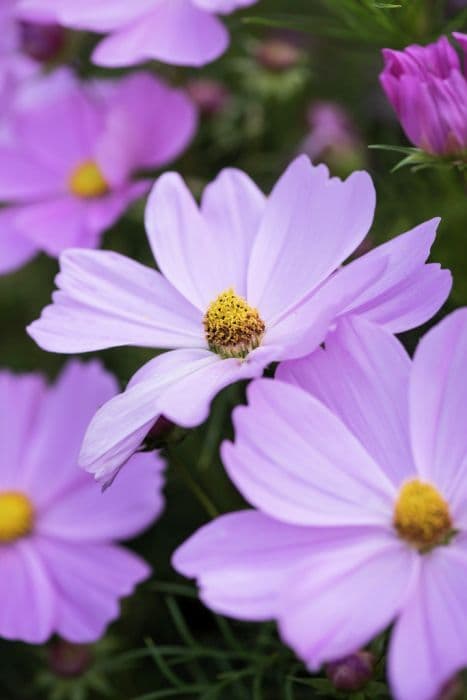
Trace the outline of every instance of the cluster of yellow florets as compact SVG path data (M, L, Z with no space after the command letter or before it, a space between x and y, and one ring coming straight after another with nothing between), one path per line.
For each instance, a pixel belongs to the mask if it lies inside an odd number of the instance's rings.
M404 484L400 491L394 513L394 525L400 537L421 551L426 551L437 545L445 543L453 533L453 526L448 504L440 493L430 484L415 479Z
M207 341L210 349L225 358L230 357L244 358L250 352L259 345L265 330L265 325L256 309L251 307L246 300L236 294L233 289L228 289L219 295L209 307L203 321Z

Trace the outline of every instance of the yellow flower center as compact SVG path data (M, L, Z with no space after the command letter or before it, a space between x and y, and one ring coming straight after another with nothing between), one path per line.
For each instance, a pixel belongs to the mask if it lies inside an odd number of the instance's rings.
M224 358L244 358L260 344L265 331L265 325L256 309L251 306L231 288L220 294L210 305L203 319L206 338L210 349Z
M446 544L454 534L453 525L448 504L435 487L430 484L415 479L404 484L401 489L395 506L393 524L400 537L423 553L438 545Z
M23 493L14 491L0 492L0 543L10 543L30 533L32 530L34 522L34 509L29 499Z
M69 188L73 194L83 198L93 198L101 196L108 192L109 188L102 172L96 162L90 160L84 162L77 166L70 176L69 183Z

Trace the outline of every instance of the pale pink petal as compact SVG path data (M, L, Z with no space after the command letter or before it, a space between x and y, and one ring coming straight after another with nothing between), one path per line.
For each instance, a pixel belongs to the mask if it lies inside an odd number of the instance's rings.
M22 234L16 227L14 221L17 214L16 208L11 207L0 210L0 275L13 272L29 262L38 252L37 247L25 238Z
M219 292L231 287L240 295L247 296L246 279L250 254L266 204L266 198L251 179L240 170L230 168L223 170L213 182L208 185L204 191L201 204L201 212L210 230L209 249L209 263L212 267L212 284L209 293L213 300ZM222 276L217 275L221 270Z
M107 482L138 448L160 414L185 427L192 427L204 421L208 417L210 403L215 394L229 384L243 378L251 377L253 373L261 373L263 365L256 363L243 363L234 359L222 360L216 355L206 350L178 350L159 356L145 365L135 376L125 392L117 396L100 409L92 421L86 434L80 457L80 464L98 479Z
M86 225L86 203L72 196L63 195L58 198L53 198L38 202L16 207L15 225L24 237L49 255L56 257L63 251L71 247L95 247L99 240L94 230L90 230Z
M301 389L275 380L259 379L248 387L248 407L242 406L235 409L233 419L236 431L235 444L227 442L223 444L222 455L227 472L245 498L269 515L296 525L362 525L385 524L390 522L395 489L386 476L344 424L325 406Z
M13 546L2 545L0 552L0 565L1 569L0 584L0 593L2 601L0 608L0 637L11 640L19 640L32 644L42 644L51 636L55 620L56 608L56 602L48 571L36 553L35 541L23 539Z
M417 573L419 557L389 533L376 531L363 537L356 531L353 542L349 542L349 534L345 540L308 557L306 561L292 573L284 588L279 616L279 628L282 637L304 661L311 670L318 670L324 662L336 660L356 651L365 645L388 626L404 605L413 580Z
M425 264L436 236L436 230L440 220L436 218L426 222L378 247L363 256L363 260L369 263L382 259L387 259L387 266L384 274L351 303L344 312L364 315L369 319L384 326L394 333L406 331L427 321L437 312L448 296L452 283L450 271L441 270L438 264ZM348 265L351 267L362 263L360 259Z
M116 545L96 544L82 544L72 546L65 540L37 537L35 541L35 547L48 569L56 598L55 603L54 630L63 638L74 643L85 643L98 640L104 633L108 624L120 615L119 599L132 593L136 585L148 577L151 570L139 557Z
M172 173L165 174L157 181L149 198L146 213L146 228L153 253L162 272L178 290L204 313L213 300L235 282L239 287L244 288L246 258L251 247L254 230L260 216L260 196L243 174L224 172L208 191L204 206L209 215L203 217L186 185L178 174ZM231 216L236 205L242 205L243 214L236 213L225 230L214 229L212 223L224 225L227 216ZM224 211L221 210L219 199L222 191L224 198Z
M109 100L106 125L97 143L97 159L108 181L119 184L125 181L131 172L145 168L155 168L177 157L186 147L194 135L197 119L195 107L183 91L173 89L150 73L138 72L123 78L116 85L113 93Z
M389 681L396 700L432 700L437 697L443 685L457 672L467 665L467 628L465 624L467 605L467 590L465 583L467 572L467 552L465 543L459 548L454 541L449 547L440 547L423 557L419 580L398 621L392 634L388 663ZM388 585L383 590L388 591Z
M463 477L465 470L464 466L467 455L467 433L465 423L467 412L467 309L461 309L454 312L426 334L420 342L415 354L411 378L410 393L410 407L411 429L413 451L418 471L422 477L434 482L451 501L454 497L464 499L466 495L465 489L459 493L459 480L465 481Z
M105 32L113 30L133 21L153 8L155 0L131 0L131 4L126 0L112 0L111 4L106 0L82 0L78 3L74 0L20 0L17 12L22 16L32 20L40 18L53 19L65 25L78 28Z
M41 513L37 523L37 531L40 535L57 536L70 542L100 542L133 537L149 526L162 511L163 499L161 492L163 482L162 471L165 463L156 453L134 455L131 459L129 469L123 471L111 488L103 491L90 475L85 474L82 482L66 492Z
M154 347L189 346L205 346L200 314L158 272L114 252L102 251L68 250L60 257L61 271L56 281L60 290L54 294L54 303L43 310L41 318L28 327L28 332L40 346L51 351L73 353L123 345L136 345Z
M36 434L37 418L44 400L45 390L45 383L43 377L37 374L17 376L4 369L0 374L0 441L1 449L0 490L8 490L17 487L21 484L21 467L23 463L25 452L25 448Z
M293 309L289 309L277 319L273 325L267 328L264 340L264 344L275 343L279 344L284 348L284 352L275 359L291 359L307 355L321 343L343 309L347 306L377 279L383 274L388 263L384 258L367 261L361 258L362 263L353 265L347 265L332 275L313 293L304 301L300 303Z
M98 407L111 398L118 390L116 380L96 360L85 364L77 361L69 361L53 387L49 388L40 405L40 410L32 401L30 410L36 412L36 432L29 437L25 437L23 443L23 456L21 470L21 485L31 496L34 502L41 510L68 490L87 482L87 477L77 466L79 451L86 428ZM2 401L6 411L9 405Z
M196 578L200 589L200 597L206 605L217 613L247 620L263 620L274 618L278 613L278 603L292 571L313 551L329 547L336 540L340 542L345 535L341 528L322 529L298 527L280 522L256 511L248 510L222 516L201 528L177 549L172 559L172 564L177 571L187 577Z
M248 300L255 306L260 308L265 320L271 323L288 309L304 299L353 252L366 235L372 222L375 205L375 192L371 179L367 173L355 172L344 182L336 178L330 178L327 168L323 165L313 167L306 156L301 156L293 162L282 176L271 193L252 252L248 273Z
M44 167L57 174L56 194L66 191L69 179L75 168L84 162L94 158L96 141L104 126L105 111L100 101L92 99L81 83L71 74L52 75L42 86L42 92L46 95L51 92L50 98L43 97L20 111L15 120L15 129L17 136L19 154L24 153L34 162L40 163ZM49 88L49 80L52 84Z
M301 359L282 363L276 373L276 379L289 382L304 389L328 406L332 412L342 420L397 487L403 479L415 472L410 446L408 404L409 377L411 366L410 359L400 342L387 331L361 318L350 316L338 322L337 329L326 337L326 348L318 348L313 354Z
M99 44L93 55L94 63L109 67L127 66L153 59L177 65L201 66L219 57L228 46L228 33L220 21L213 15L197 8L190 0L160 0L150 12L126 27L110 36Z
M211 234L190 192L180 176L175 173L166 173L158 179L149 197L146 210L145 223L150 244L158 265L163 274L174 286L181 293L204 313L210 302L214 300L211 290L216 286L217 295L224 290L225 286L222 282L222 270L210 266ZM216 281L218 286L210 279L212 275Z
M2 165L0 169L0 200L18 202L54 196L65 188L59 175L30 154L27 150L21 150L8 145L2 145L0 149L0 161Z

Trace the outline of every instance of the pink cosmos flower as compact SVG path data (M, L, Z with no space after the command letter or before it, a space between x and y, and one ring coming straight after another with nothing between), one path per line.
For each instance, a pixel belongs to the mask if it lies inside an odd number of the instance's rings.
M138 479L122 476L112 489L103 494L92 478L77 467L77 458L84 431L95 410L116 393L116 381L96 362L86 364L70 362L53 387L47 387L40 375L14 375L6 371L0 372L0 440L2 446L0 460L0 587L2 598L0 613L0 637L42 644L53 632L72 642L82 643L96 640L103 634L106 626L119 615L118 598L129 595L138 583L148 577L150 569L140 558L113 542L132 537L148 526L161 513L162 461L155 455L141 454L133 458L133 475L138 472Z
M355 652L395 621L389 648L388 675L395 700L433 700L446 680L467 664L467 515L467 435L464 424L467 411L467 308L452 314L421 340L412 364L400 342L384 329L357 317L342 319L326 342L326 349L319 348L309 358L283 364L275 380L258 379L248 389L248 405L234 409L235 442L223 444L222 455L228 473L243 495L257 508L222 516L199 530L176 552L172 563L181 574L199 579L202 600L214 611L247 620L277 619L283 640L290 644L311 670Z
M416 45L409 46L403 52L384 48L383 53L385 66L380 76L381 84L396 113L409 140L416 146L430 153L443 155L461 152L467 148L467 79L466 64L463 70L458 55L446 37L442 37L436 42L424 47ZM467 34L455 33L454 36L462 46L465 58L467 48Z
M304 155L292 163L267 199L242 171L227 169L205 190L199 209L181 178L175 173L164 174L156 183L147 204L146 221L149 242L162 274L113 252L69 250L63 254L53 302L27 330L42 348L54 352L75 353L125 345L175 349L151 360L136 373L123 393L101 408L89 427L79 462L99 479L108 479L138 447L160 414L184 427L193 427L207 419L211 399L224 387L236 381L259 376L270 362L304 356L321 343L338 316L358 312L396 332L415 326L431 317L447 297L451 284L450 274L435 264L425 265L439 220L428 221L341 268L342 263L360 244L372 223L376 197L370 176L364 172L355 172L345 181L330 177L326 166L313 167Z
M19 7L24 17L34 20L56 21L66 26L109 34L97 47L93 55L94 62L100 65L111 67L132 65L152 59L178 65L201 66L216 59L226 50L229 40L228 32L215 14L228 14L238 9L254 5L258 0L114 0L79 0L21 0Z
M158 167L172 160L186 147L193 135L196 124L196 111L188 97L147 73L136 73L115 81L97 81L88 85L80 84L72 74L61 72L41 81L35 87L35 98L27 107L17 111L14 121L14 142L0 146L0 200L16 205L0 211L0 248L3 254L0 264L0 271L6 272L16 268L41 249L54 257L70 246L94 247L99 244L101 234L120 217L132 201L148 191L150 182L133 180L133 175L139 170Z

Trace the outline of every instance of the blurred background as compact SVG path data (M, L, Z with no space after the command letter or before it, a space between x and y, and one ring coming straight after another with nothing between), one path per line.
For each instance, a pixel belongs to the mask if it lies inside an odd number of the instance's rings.
M266 192L296 153L307 152L315 162L326 162L334 174L344 177L354 169L368 169L375 182L378 199L375 223L360 253L434 216L443 217L432 258L453 271L455 288L442 314L467 303L466 184L463 174L453 168L401 169L391 172L402 155L368 146L378 144L408 146L407 141L378 82L382 47L403 48L411 43L427 43L454 30L467 31L467 0L420 0L385 2L350 0L262 0L248 11L226 18L233 38L229 50L221 59L200 71L150 63L144 67L186 88L200 110L200 127L192 146L172 167L182 173L196 195L225 165L245 169ZM207 699L350 697L388 697L378 674L363 693L338 692L328 678L310 679L291 653L279 644L273 625L245 625L215 617L196 601L194 589L171 570L170 557L176 546L212 515L242 507L241 499L228 482L218 460L219 442L230 434L230 408L243 399L244 386L235 385L216 398L209 422L169 446L165 516L131 546L150 562L156 573L123 606L121 619L111 627L106 638L91 648L73 647L57 640L43 648L0 642L0 700L81 700L106 697L122 700L198 697ZM17 272L0 278L0 310L1 324L0 365L19 371L42 371L53 379L67 358L42 352L23 331L50 299L58 261L41 255ZM139 201L104 238L103 247L116 250L149 265L153 265L143 226L144 201ZM69 64L83 77L109 76L109 72L90 65L89 56L97 36L66 31L61 51L50 65ZM146 349L122 348L98 354L124 387L135 370L154 354ZM403 339L412 350L423 328Z

